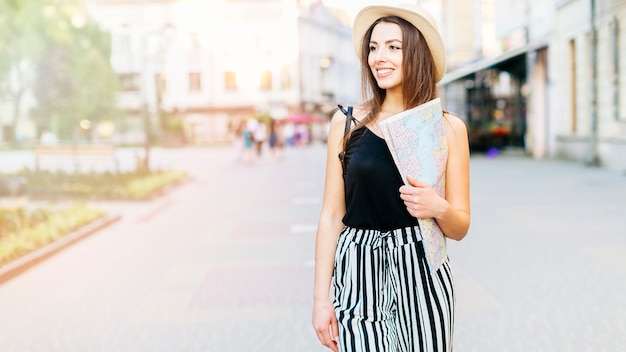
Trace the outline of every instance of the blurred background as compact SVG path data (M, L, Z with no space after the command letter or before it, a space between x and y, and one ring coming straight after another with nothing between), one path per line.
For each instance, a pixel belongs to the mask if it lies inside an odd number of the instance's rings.
M328 122L337 106L360 103L360 67L352 46L351 23L358 10L374 1L317 0L0 0L0 348L3 352L134 351L280 351L293 352L324 351L311 326L315 236L323 192ZM444 108L467 121L471 151L472 224L466 240L447 242L455 277L457 308L455 350L463 352L623 352L626 345L626 172L626 0L418 0L435 15L446 45L448 70L439 86Z
M351 41L351 20L359 8L376 2L328 0L213 0L44 0L38 1L0 0L0 145L7 147L27 147L44 143L108 143L116 145L209 145L229 143L241 132L242 122L253 118L284 128L288 124L305 124L312 137L323 140L328 120L337 104L354 104L360 102L359 67ZM560 0L418 0L435 15L447 46L448 70L439 88L446 108L468 122L472 149L479 153L515 147L536 158L559 157L620 170L626 169L626 61L622 55L626 40L623 23L626 16L626 1Z

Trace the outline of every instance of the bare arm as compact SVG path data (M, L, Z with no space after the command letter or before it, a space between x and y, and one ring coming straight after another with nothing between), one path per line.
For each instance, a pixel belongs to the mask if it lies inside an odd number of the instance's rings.
M446 175L446 200L448 205L442 213L438 214L435 218L440 228L447 237L457 240L463 239L469 230L470 220L470 196L469 163L470 158L469 151L469 145L466 125L457 117L446 113L446 133L448 141L448 159Z
M337 239L344 226L342 219L345 214L344 184L342 174L342 167L338 155L342 148L342 140L346 118L339 110L332 119L328 138L326 171L323 202L317 230L315 253L314 296L313 324L320 342L332 350L337 351L336 342L337 332L337 322L330 297L330 287L333 271Z

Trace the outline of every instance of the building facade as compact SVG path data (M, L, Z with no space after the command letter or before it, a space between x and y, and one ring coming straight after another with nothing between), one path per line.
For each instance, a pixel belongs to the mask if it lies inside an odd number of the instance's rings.
M469 124L471 148L479 150L501 149L507 147L520 148L535 158L550 157L564 158L620 170L626 169L626 132L624 99L626 95L624 61L619 50L625 45L624 28L626 1L600 1L580 0L544 1L540 0L474 1L463 2L465 7L455 5L455 0L441 1L443 30L449 46L449 69L441 84L441 89L447 108L465 118Z
M546 113L535 108L531 117L528 111L545 103L546 96L538 93L547 86L545 57L552 28L545 19L551 17L551 6L545 1L511 1L478 1L466 2L465 8L450 5L444 13L446 25L444 31L453 37L453 46L449 48L454 54L457 45L462 46L469 55L460 56L452 54L448 72L442 82L442 92L450 110L465 118L468 124L472 149L481 151L506 147L524 148L537 157L544 156L533 132L536 120L544 119ZM455 33L464 33L462 37Z
M147 125L157 134L158 118L163 114L182 123L186 143L205 144L229 141L233 122L255 114L267 114L276 119L286 118L293 114L302 113L324 116L336 101L354 101L358 95L358 66L351 45L350 28L319 3L291 0L233 1L127 0L101 0L91 2L90 13L113 36L112 63L123 84L119 103L129 114L126 127L121 127L120 142L136 142L144 138L141 127Z
M553 150L556 155L576 160L581 160L589 164L599 164L612 169L626 170L626 66L626 58L623 50L626 46L626 1L592 1L572 0L556 2L555 31L551 45L553 54L549 66L553 83L550 98L553 102L550 106L550 115L554 117L553 128Z

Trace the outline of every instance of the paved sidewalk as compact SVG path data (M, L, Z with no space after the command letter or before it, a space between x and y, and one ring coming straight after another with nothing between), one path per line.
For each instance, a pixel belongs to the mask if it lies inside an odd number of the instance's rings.
M457 295L458 309L455 346L457 351L508 351L574 352L593 351L626 351L626 226L626 176L616 172L586 167L575 163L555 161L538 161L522 157L504 155L494 159L476 157L472 159L472 223L470 233L461 243L449 242L457 279Z
M264 159L254 165L244 165L233 150L194 148L155 151L153 158L162 165L189 170L193 180L154 202L94 203L122 216L121 220L68 248L0 286L0 349L4 352L41 351L144 351L148 352L208 351L311 352L324 350L318 343L310 325L314 238L323 184L325 151L323 146L288 150L283 160ZM593 351L622 352L626 343L626 225L626 175L567 162L537 161L507 153L494 159L472 156L472 223L469 235L461 242L449 241L449 251L456 280L457 315L455 334L455 352L578 352Z

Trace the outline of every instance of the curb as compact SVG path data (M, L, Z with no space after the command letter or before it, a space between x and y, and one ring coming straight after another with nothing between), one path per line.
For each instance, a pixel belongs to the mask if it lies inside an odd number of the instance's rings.
M28 270L41 262L82 239L111 224L121 219L121 215L107 215L88 224L80 228L58 240L14 260L1 267L0 268L0 285Z

